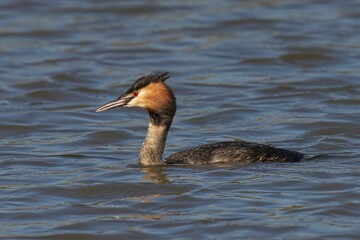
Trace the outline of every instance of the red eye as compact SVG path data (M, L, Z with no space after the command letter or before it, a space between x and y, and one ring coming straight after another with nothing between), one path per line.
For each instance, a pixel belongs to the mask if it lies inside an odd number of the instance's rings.
M134 97L138 96L138 92L136 91L134 91L133 94L133 96L136 96Z

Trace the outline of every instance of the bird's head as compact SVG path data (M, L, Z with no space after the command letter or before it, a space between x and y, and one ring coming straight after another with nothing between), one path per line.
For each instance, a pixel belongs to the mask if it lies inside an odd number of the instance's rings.
M176 100L174 95L172 91L164 82L170 77L168 73L148 75L143 76L136 80L126 92L116 99L98 108L95 112L99 112L119 107L138 107L146 109L150 114L150 116L154 115L154 117L171 118L171 120L174 115L176 110Z

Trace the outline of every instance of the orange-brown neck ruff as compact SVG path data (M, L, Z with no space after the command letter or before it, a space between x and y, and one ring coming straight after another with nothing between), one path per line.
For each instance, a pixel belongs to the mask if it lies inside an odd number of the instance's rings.
M149 100L146 105L147 110L148 110L151 117L156 117L155 121L155 125L159 125L157 123L159 119L168 120L172 121L176 111L176 100L174 95L170 88L166 85L161 82L159 83L152 83L147 86L147 91L149 95Z

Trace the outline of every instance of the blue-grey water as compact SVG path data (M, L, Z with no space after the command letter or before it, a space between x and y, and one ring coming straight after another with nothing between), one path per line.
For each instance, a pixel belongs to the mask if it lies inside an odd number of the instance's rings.
M359 239L360 231L360 2L356 0L339 1L297 0L217 1L113 1L81 0L43 1L1 0L0 6L0 239ZM238 139L268 144L323 157L298 163L273 163L238 166L220 166L141 168L138 164L138 153L145 135L148 122L148 113L139 109L119 109L102 113L94 113L99 106L117 97L142 74L167 70L172 75L168 82L177 96L178 110L169 135L165 155L202 143Z

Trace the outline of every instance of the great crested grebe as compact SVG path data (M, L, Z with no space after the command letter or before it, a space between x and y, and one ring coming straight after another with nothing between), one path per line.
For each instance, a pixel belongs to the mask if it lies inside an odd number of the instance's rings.
M97 109L96 113L118 107L138 107L146 109L149 113L150 121L146 137L140 152L140 164L146 166L153 165L176 164L203 164L236 163L267 162L273 161L282 162L294 162L299 161L305 156L301 153L273 147L268 145L239 141L220 142L201 145L194 148L188 149L171 155L164 161L162 157L169 129L176 111L176 99L171 89L164 83L169 77L169 73L164 73L144 76L135 81L127 91L115 100L108 103Z

